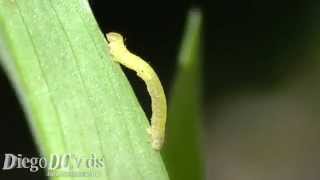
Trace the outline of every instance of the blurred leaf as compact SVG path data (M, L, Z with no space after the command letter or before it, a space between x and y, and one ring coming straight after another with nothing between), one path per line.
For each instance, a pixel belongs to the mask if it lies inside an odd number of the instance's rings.
M174 180L195 180L204 179L203 160L201 154L200 138L201 130L200 126L201 116L201 109L202 81L201 73L202 73L200 57L201 33L201 28L202 16L200 10L191 10L188 16L185 30L186 30L182 43L181 50L178 59L178 73L177 73L170 101L167 125L166 142L164 147L163 156L170 178Z
M70 153L76 156L89 158L93 155L99 158L104 157L104 167L90 169L99 176L89 179L110 179L115 180L168 179L167 174L159 153L151 148L149 136L146 132L148 121L119 65L112 62L108 53L105 39L98 27L86 0L0 0L0 49L2 60L1 62L19 95L20 100L28 117L31 128L43 155L47 157L53 154L63 154ZM82 168L72 170L80 172L86 172L90 170L83 164ZM55 177L52 179L72 179L72 177Z

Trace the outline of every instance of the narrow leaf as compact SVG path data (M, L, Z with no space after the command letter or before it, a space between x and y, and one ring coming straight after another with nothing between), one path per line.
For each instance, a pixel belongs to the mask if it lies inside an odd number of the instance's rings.
M191 10L187 18L185 32L178 60L178 72L174 84L169 106L166 143L163 154L164 160L168 170L171 179L196 180L204 179L203 163L201 153L200 138L201 130L200 126L201 114L201 93L202 88L201 79L201 60L200 56L201 32L201 24L202 18L200 10Z

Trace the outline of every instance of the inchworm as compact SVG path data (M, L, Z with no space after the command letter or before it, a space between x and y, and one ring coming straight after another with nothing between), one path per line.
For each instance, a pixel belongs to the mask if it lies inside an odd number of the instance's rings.
M125 46L123 38L121 34L112 32L106 34L108 42L109 49L114 61L115 61L132 70L136 72L139 77L145 82L148 91L151 97L152 114L151 121L151 126L148 130L149 135L150 133L152 147L156 150L160 150L164 142L165 134L165 127L167 115L167 108L166 99L163 88L159 79L156 73L150 65L142 59L129 51Z

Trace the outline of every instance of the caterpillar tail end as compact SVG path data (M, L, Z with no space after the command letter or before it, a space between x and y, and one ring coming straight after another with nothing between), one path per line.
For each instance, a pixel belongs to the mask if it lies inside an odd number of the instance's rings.
M149 127L147 130L148 134L150 135L151 141L151 145L154 150L159 151L160 151L162 147L164 142L164 138L161 136L160 136L158 132L153 130L152 127Z

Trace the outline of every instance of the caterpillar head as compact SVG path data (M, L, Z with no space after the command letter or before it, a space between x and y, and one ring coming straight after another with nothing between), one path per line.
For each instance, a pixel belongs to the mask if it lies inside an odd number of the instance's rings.
M115 57L119 56L124 52L126 48L125 48L123 36L121 34L113 32L109 32L111 33L107 33L106 35L108 43L108 46L110 50L111 55L115 56Z
M122 43L123 41L123 36L121 34L114 32L109 32L111 33L107 33L106 36L109 43Z

